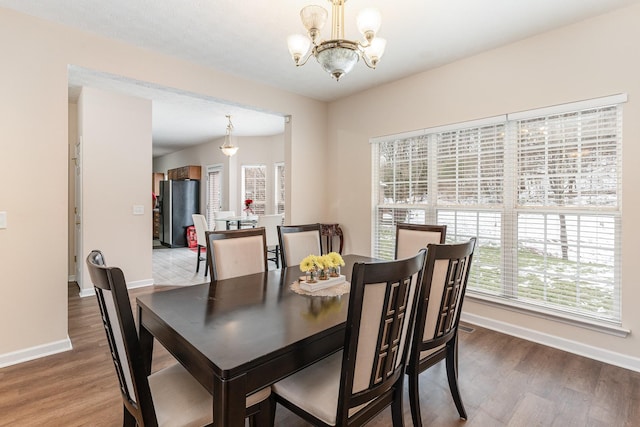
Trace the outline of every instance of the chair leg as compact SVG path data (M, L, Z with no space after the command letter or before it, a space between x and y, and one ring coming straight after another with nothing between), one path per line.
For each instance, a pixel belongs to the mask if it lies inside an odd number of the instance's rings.
M123 427L136 427L137 423L135 418L127 409L123 404Z
M404 427L403 408L403 383L402 378L397 382L395 388L393 401L391 405L392 417L392 423L393 427Z
M200 256L201 247L199 244L197 247L197 262L196 273L200 272L199 271L200 261L201 261Z
M207 277L208 273L209 264L208 263L209 259L208 256L205 256L205 271L204 276Z
M279 245L276 245L275 248L275 260L276 268L278 269L280 268L279 263L280 254L279 253Z
M259 407L258 412L254 414L249 417L249 427L270 427L274 426L275 412L275 400L270 395L270 397L259 403L258 406Z
M450 389L453 399L461 419L467 420L467 414L462 401L457 380L458 373L457 360L457 339L455 339L447 346L446 363L447 376Z
M419 394L419 375L416 371L415 373L410 371L407 376L408 376L408 382L409 400L412 419L413 425L416 427L422 427Z

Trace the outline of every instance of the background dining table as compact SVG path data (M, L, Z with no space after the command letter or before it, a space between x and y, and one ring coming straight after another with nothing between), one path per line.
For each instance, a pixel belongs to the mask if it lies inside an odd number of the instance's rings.
M302 275L297 265L292 267L144 295L137 298L141 344L150 370L154 337L213 395L214 426L244 426L245 396L271 384L340 349L343 345L349 293L337 296L304 295L293 291L290 285ZM346 266L341 270L350 280L353 263L376 261L372 258L355 255L344 255Z

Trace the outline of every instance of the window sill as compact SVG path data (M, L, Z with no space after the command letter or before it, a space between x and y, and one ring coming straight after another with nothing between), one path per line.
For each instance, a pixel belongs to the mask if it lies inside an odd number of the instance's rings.
M502 299L471 292L467 292L465 298L472 300L477 303L483 304L518 313L536 317L552 321L586 329L619 337L625 338L630 334L630 330L611 323L592 321L542 308L537 308L524 304L516 302L506 301Z

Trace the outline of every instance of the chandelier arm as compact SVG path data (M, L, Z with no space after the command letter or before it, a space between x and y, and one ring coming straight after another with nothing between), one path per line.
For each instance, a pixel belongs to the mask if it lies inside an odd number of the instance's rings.
M296 64L296 67L300 67L305 65L308 61L311 56L314 56L315 52L315 46L311 49L309 49L309 50L302 61L299 60Z
M372 69L376 69L376 65L378 64L372 64L368 56L364 51L365 50L361 50L361 56L366 66Z

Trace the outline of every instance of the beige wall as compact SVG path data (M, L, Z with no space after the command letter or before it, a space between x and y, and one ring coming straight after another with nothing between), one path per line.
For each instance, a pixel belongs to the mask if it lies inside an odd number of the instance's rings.
M326 137L326 104L179 60L0 8L0 40L10 41L3 44L3 69L0 81L0 115L4 121L0 129L0 144L3 150L0 162L0 210L8 213L8 228L0 233L0 366L62 350L68 347L67 328L68 231L68 208L69 117L67 67L74 65L200 94L278 114L293 116L292 125L287 130L287 162L302 164L307 154L323 160ZM291 204L290 219L302 222L324 210L323 199L305 191L301 185L292 185L289 196L298 203ZM305 171L311 180L324 181L325 171L322 162L306 164ZM102 183L106 191L118 192L122 183L110 180ZM143 255L126 263L151 266L150 256ZM148 190L150 166L142 178ZM109 262L123 261L119 256L109 254ZM35 248L45 251L34 258ZM141 232L150 238L150 229ZM95 241L96 247L104 246Z
M82 149L81 164L81 220L82 224L81 253L86 254L94 248L103 251L108 264L119 266L124 272L129 286L152 284L151 258L152 246L152 200L150 188L152 165L152 153L151 148L152 132L151 101L122 95L93 88L84 87L78 103L79 134ZM92 292L93 286L83 262L85 255L79 260L83 278L77 278L83 293ZM133 214L134 206L142 206L143 214Z
M206 166L219 165L223 166L223 210L233 210L239 215L243 207L240 195L241 165L246 164L267 164L267 213L270 213L273 203L273 164L279 162L284 162L285 158L284 147L285 143L283 134L274 136L256 137L237 137L236 144L240 147L237 154L229 158L221 153L219 148L223 143L223 139L219 139L166 155L153 158L153 171L165 173L170 169L187 165L198 165L202 167L201 190L200 198L201 212L205 213L206 201ZM235 191L230 191L231 187Z
M640 338L633 333L640 328L640 289L637 285L635 266L640 235L640 194L635 187L640 180L640 169L634 164L640 154L640 58L637 53L637 42L640 38L640 6L635 6L497 49L392 83L331 104L329 108L329 152L338 153L328 172L329 185L334 190L329 200L329 216L343 225L346 235L346 252L369 254L371 246L371 153L368 138L379 136L614 94L627 92L629 100L624 106L623 217L622 265L623 327L633 330L627 338L620 338L572 326L496 308L467 299L464 309L467 317L507 331L640 370ZM349 162L354 158L367 159L356 167Z

